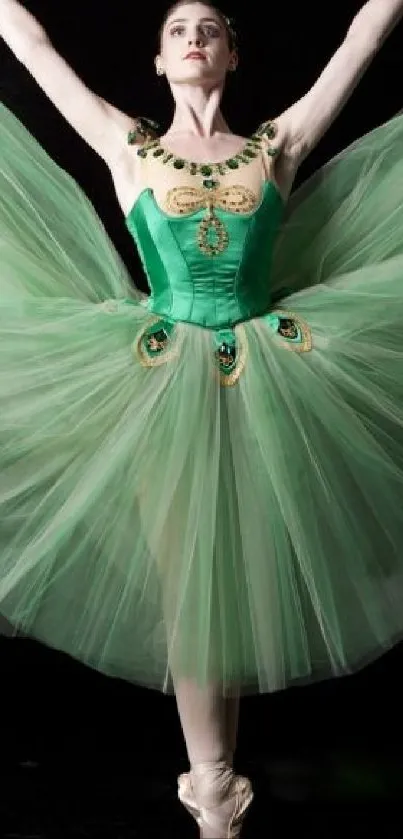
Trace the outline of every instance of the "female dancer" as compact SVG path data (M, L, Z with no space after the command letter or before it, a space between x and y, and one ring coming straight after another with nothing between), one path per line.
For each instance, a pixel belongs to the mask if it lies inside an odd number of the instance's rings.
M198 822L201 837L237 837L253 795L250 782L233 771L240 695L351 672L402 638L403 350L402 321L403 119L398 117L359 140L315 176L286 204L299 165L329 127L403 11L403 0L368 0L353 21L342 44L310 91L286 111L246 139L232 134L219 108L227 73L237 68L236 34L227 18L211 2L176 2L164 16L155 72L166 76L175 104L172 125L159 140L147 120L134 120L89 91L54 49L42 27L16 0L0 0L0 34L68 121L108 165L125 221L137 244L152 291L149 298L135 289L89 202L67 174L60 170L5 107L1 107L0 148L1 199L0 416L0 610L14 626L104 671L175 695L192 771L179 777L179 797Z

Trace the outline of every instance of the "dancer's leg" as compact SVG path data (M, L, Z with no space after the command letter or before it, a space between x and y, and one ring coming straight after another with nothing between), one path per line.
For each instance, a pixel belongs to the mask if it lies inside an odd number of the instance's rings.
M214 683L203 689L199 688L195 682L187 678L181 678L174 681L178 711L185 739L190 764L212 760L225 760L231 767L236 748L238 728L240 699L239 694L232 697L223 697L219 688Z
M236 822L243 817L253 797L253 791L249 780L235 775L231 763L232 753L235 749L239 702L239 696L225 698L217 685L212 684L202 689L190 678L180 678L174 681L178 709L184 735L191 768L191 787L184 785L181 791L181 799L190 812L198 819L203 839L217 839L228 835L228 824Z
M223 697L219 688L214 683L202 689L192 680L188 678L179 678L174 684L178 710L191 766L197 763L209 761L224 761L228 756L229 749L226 710L227 699Z
M196 800L203 803L203 807L212 808L215 813L219 807L220 819L229 819L234 809L234 799L231 793L234 777L232 766L232 754L229 750L228 735L227 704L230 700L226 699L217 685L211 684L201 689L193 680L183 677L174 682L177 705L191 768L192 784ZM232 704L231 709L231 744L234 736L234 724L233 713L236 707ZM203 837L217 836L216 831L210 834L207 824L203 832Z

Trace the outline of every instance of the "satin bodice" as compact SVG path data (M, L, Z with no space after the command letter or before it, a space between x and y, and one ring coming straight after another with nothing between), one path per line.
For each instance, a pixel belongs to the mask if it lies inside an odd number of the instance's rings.
M144 189L126 219L126 224L136 243L151 291L147 304L149 311L173 320L179 320L210 328L230 326L268 312L271 303L270 272L274 240L282 218L284 203L274 183L266 180L263 185L260 203L251 213L240 213L218 208L214 212L224 226L228 235L228 244L222 253L212 256L203 252L198 245L198 231L207 211L203 209L180 216L168 215L158 205L150 188Z

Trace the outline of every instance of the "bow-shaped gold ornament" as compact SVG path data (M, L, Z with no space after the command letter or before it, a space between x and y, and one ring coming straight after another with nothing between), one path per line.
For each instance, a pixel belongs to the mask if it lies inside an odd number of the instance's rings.
M168 191L165 201L165 205L168 212L177 215L189 214L205 208L208 212L206 216L202 221L199 228L197 241L200 248L206 255L214 256L221 253L227 248L229 241L228 233L223 223L214 212L215 208L234 213L244 214L253 211L260 201L252 190L242 185L234 185L223 187L218 186L215 181L204 180L204 187L182 186L176 187ZM209 240L210 229L215 231L216 240L213 245Z

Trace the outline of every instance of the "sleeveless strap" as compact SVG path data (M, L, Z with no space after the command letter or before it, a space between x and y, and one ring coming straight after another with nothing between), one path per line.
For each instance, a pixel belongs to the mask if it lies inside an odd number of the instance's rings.
M278 128L276 122L272 120L268 120L260 125L256 132L256 135L262 138L263 143L266 148L266 153L270 156L275 157L279 152L280 148L278 143L275 142L278 135Z
M129 145L137 144L142 145L158 138L160 132L158 123L145 117L138 117L133 120L133 125L127 136L127 141Z
M261 124L255 133L261 138L261 155L263 171L265 180L272 178L274 160L279 156L281 149L280 144L276 141L278 133L278 129L275 121L270 120Z

